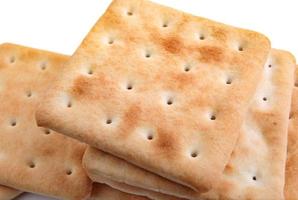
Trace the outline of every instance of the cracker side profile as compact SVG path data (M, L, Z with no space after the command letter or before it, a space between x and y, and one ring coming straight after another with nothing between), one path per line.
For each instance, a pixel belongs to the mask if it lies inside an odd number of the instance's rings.
M10 200L20 195L22 192L8 187L2 186L0 186L0 200Z
M92 194L90 200L150 200L147 198L143 197L126 193L112 188L104 184L96 183L94 183L93 186Z
M215 189L208 193L200 195L184 186L175 183L140 168L116 157L92 147L88 147L83 158L83 164L91 179L96 180L103 176L134 186L186 198L193 199L265 199L283 199L284 171L285 164L288 116L289 111L293 80L293 72L295 64L295 60L293 56L287 52L278 50L272 50L268 60L264 67L263 76L255 96L252 100L244 125L230 161L225 170L217 190ZM292 175L288 175L287 179L295 183L296 178L295 173L295 164L289 164L289 173L294 172ZM295 100L293 98L292 122L295 122ZM295 144L295 139L289 138L289 149L291 149L291 144ZM295 161L290 155L288 159L288 163L294 163ZM292 132L296 131L295 123L292 123ZM290 186L293 193L297 191L295 186ZM295 92L293 96L295 99ZM296 195L289 195L292 197Z
M84 158L83 161L83 165L88 175L91 179L94 182L106 184L118 190L132 194L148 197L148 198L156 200L182 200L184 199L180 198L169 195L164 194L158 191L154 191L147 188L142 188L140 187L127 184L120 177L116 177L113 173L115 172L113 170L117 168L119 170L124 173L126 173L126 176L131 176L129 175L136 176L133 174L128 174L132 172L124 169L122 167L126 168L125 166L120 164L125 164L119 162L117 167L113 165L112 161L105 159L109 162L105 164L106 168L109 164L110 168L113 168L112 171L107 168L105 169L103 173L95 168L94 169L95 165L90 165L88 164L93 162L89 160L90 156L88 156L88 161L84 161ZM99 162L98 159L95 159L95 162ZM93 150L89 148L90 149L85 151L91 151ZM96 166L100 167L103 165L98 165ZM93 155L89 153L88 155ZM109 157L113 158L113 156ZM116 160L113 162L117 162ZM115 156L114 158L117 159Z
M87 36L72 58L65 66L63 76L46 95L36 114L38 126L47 127L87 143L169 179L190 187L200 192L209 190L223 170L235 145L248 103L255 91L264 64L270 49L270 44L267 38L256 32L236 28L191 15L144 0L115 0Z
M95 182L101 182L127 192L149 197L157 200L174 199L173 195L181 198L196 199L199 195L193 190L185 186L176 183L150 172L143 169L128 162L124 160L89 146L86 150L83 157L83 165L89 177ZM158 193L168 194L170 195L163 195Z
M62 199L66 199L81 200L87 198L91 191L92 183L83 170L81 163L82 158L86 145L48 129L37 127L35 120L35 112L37 104L43 101L41 96L59 75L62 69L61 65L69 58L66 56L10 44L2 44L0 47L0 127L0 150L0 184L21 190L45 195Z
M287 161L286 168L285 196L285 200L298 200L298 146L298 68L296 65L295 78L295 83L293 89L292 103L290 116L290 120L288 136Z
M141 188L123 183L118 182L117 180L113 180L109 178L102 176L100 175L102 174L96 174L96 176L92 176L92 174L89 175L91 175L90 178L94 181L98 183L101 183L109 185L111 187L121 191L124 192L136 195L147 197L150 199L159 200L187 200L185 199L184 199L161 193L146 189Z

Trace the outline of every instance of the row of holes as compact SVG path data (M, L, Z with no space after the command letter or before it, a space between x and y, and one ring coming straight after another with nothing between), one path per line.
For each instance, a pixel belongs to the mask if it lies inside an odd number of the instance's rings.
M257 181L257 177L256 176L252 176L252 179L253 181ZM264 101L268 101L268 98L267 97L263 97L262 100ZM273 66L274 65L270 64L269 63L268 68L272 68Z
M230 85L232 84L233 80L231 78L227 78L227 81L226 79L225 84ZM131 90L133 89L133 85L132 83L128 83L126 87L127 90ZM87 72L88 75L92 75L94 74L93 70L89 69ZM186 66L184 70L185 72L189 72L190 71L190 67L188 66Z
M12 127L16 127L17 126L17 122L14 118L13 120L11 120L10 124ZM44 129L44 134L48 135L52 132L51 131L50 129Z
M146 140L152 141L154 139L154 135L152 133L148 133L150 134L147 134L146 138L148 139ZM192 151L190 154L190 155L192 158L196 158L198 156L198 152L196 151ZM105 124L108 125L112 125L113 121L113 119L109 118L107 120L106 118ZM210 120L216 120L216 116L215 115L211 115ZM72 107L70 106L69 105L73 105L70 103L68 104L68 107ZM168 104L173 104L169 102L168 102Z
M31 163L30 162L28 166L30 166L28 167L32 169L36 168L36 163L32 162ZM73 171L69 169L70 170L66 170L65 174L66 172L66 175L72 175L73 173Z
M266 101L267 103L268 99L267 97L263 97L262 99L265 103ZM268 64L268 68L272 68L274 66L272 64Z
M154 139L154 135L151 133L147 135L147 140L151 141L152 140ZM192 151L190 155L194 158L198 156L198 152L196 151ZM105 123L108 125L111 125L113 122L113 120L109 118L108 118ZM48 129L46 129L45 132L45 134L50 134L50 130ZM213 114L211 117L211 120L215 120L216 118Z
M252 180L255 181L257 181L257 177L256 176L252 176ZM263 97L262 100L266 102L268 99L267 97ZM272 64L270 64L269 63L268 68L272 68Z
M108 118L105 123L108 125L111 125L113 122L113 120L109 118ZM215 115L211 115L210 120L214 121L215 119L216 121L216 116ZM152 138L151 137L151 139L152 139Z
M185 65L184 69L182 69L186 72L190 72L190 71L192 67L189 65ZM88 75L93 75L94 73L95 72L91 69L88 69L87 72ZM228 85L232 84L232 80L229 76L229 78L227 78L226 83ZM127 89L130 89L128 90L132 89L132 85L130 82L127 86Z
M108 39L108 44L111 45L113 45L115 43L115 39L111 38ZM146 58L149 58L153 55L149 52L146 52L145 55ZM244 52L244 48L241 46L239 46L238 49L238 51L242 52L243 50ZM199 36L200 40L205 40L205 36Z
M172 105L174 103L173 100L174 99L168 99L167 101L167 105ZM213 114L210 116L210 120L214 121L215 119L216 121L216 116L217 115ZM107 125L112 124L113 120L112 122L112 119L107 119L106 122ZM70 108L73 106L71 101L70 100L67 104L67 107Z
M47 64L48 63L44 62L40 64L40 68L41 70L45 70L47 68ZM16 61L16 57L15 56L11 56L10 61L11 64L14 64Z
M166 102L167 105L173 105L174 101L172 98L168 98L168 100ZM127 90L131 90L133 89L133 85L130 83L129 83L126 88ZM72 107L72 103L70 100L67 105L68 108L71 108ZM231 78L230 80L229 78L226 82L226 84L231 84L232 82ZM210 118L211 120L215 120L216 118L215 114L214 116L213 114ZM262 100L264 101L268 101L268 98L267 97L263 97ZM111 124L112 122L109 120L107 124ZM91 72L90 70L89 74L93 74L92 70ZM30 94L28 97L31 96Z
M190 155L192 158L196 158L198 155L198 151L195 150L191 152ZM147 140L151 141L155 138L154 137L153 133L148 133L146 139L147 137Z
M165 23L162 23L161 27L163 28L167 28L169 27L169 23L167 22L163 22ZM200 34L198 38L201 40L205 40L206 38L206 36L205 36L201 34ZM131 11L128 11L126 12L127 16L132 16L135 14ZM241 46L239 46L238 49L239 52L244 51L244 48ZM113 44L114 42L115 41L111 41L110 43L109 41L109 44Z
M191 70L191 66L190 65L186 65L184 68L184 69L185 72L189 72ZM40 67L43 70L47 69L46 68L46 63L42 63ZM89 69L87 73L87 74L92 75L94 73L92 69ZM228 80L227 78L226 84L231 84L232 82L233 81L229 78ZM151 56L151 54L147 52L145 56L146 58L150 58ZM131 88L132 90L132 86L130 85L126 88L130 90ZM28 97L31 97L31 92L29 91L28 93ZM12 61L15 62L15 58L13 57Z

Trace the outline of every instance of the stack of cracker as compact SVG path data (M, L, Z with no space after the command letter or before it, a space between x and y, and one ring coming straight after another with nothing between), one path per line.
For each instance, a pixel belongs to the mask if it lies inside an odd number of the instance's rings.
M0 200L12 199L23 191L36 193L60 199L81 200L85 199L124 200L134 199L171 200L227 199L262 200L298 199L298 101L298 91L295 82L295 57L288 52L271 48L269 40L259 33L230 26L188 14L145 0L114 0L105 13L98 21L72 56L68 56L11 44L1 44L0 49L0 119L1 124L0 141L0 185Z

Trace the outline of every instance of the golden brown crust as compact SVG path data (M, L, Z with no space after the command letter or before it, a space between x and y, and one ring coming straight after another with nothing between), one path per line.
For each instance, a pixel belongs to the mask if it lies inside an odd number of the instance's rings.
M1 127L0 154L0 183L24 191L37 193L59 198L66 199L80 200L86 198L90 194L92 184L82 168L81 161L86 145L50 130L42 128L36 126L34 114L37 104L42 101L41 96L59 75L61 70L61 64L66 61L69 57L61 55L24 47L8 44L4 44L0 46L0 114Z
M0 200L11 200L21 194L22 192L8 187L2 186L0 186Z
M92 193L90 200L150 200L147 198L143 197L126 193L112 188L104 184L96 183L94 183Z
M292 103L290 118L288 141L287 158L286 172L285 193L286 200L297 200L298 198L298 71L296 66L295 77L295 82L293 90Z
M264 75L250 108L248 117L245 122L245 128L241 133L232 155L232 159L226 167L223 178L219 183L218 190L214 189L208 193L201 196L207 199L283 199L283 194L284 174L287 133L288 115L289 111L293 80L293 72L295 64L295 60L293 56L287 52L276 50L272 50L270 57L264 68ZM88 174L95 180L101 175L143 188L160 191L164 193L192 199L198 199L198 194L183 186L170 181L140 168L113 156L91 147L88 147L83 158L83 163ZM289 165L289 171L288 180L295 183L296 178L295 159L288 159L288 162L294 163ZM296 140L289 137L289 147L294 146ZM296 192L298 188L293 185L290 190ZM291 116L297 115L294 108ZM293 126L292 131L297 129ZM268 99L264 102L264 97ZM292 122L292 126L296 124Z
M97 23L66 66L67 70L60 82L48 94L36 115L38 124L53 129L97 147L169 179L196 189L200 192L209 190L226 165L238 136L244 113L254 92L270 48L269 40L262 35L251 31L239 29L187 14L144 0L115 0L104 15ZM148 131L154 134L154 138L148 140ZM233 84L227 83L229 78L233 78ZM68 108L69 100L72 105Z

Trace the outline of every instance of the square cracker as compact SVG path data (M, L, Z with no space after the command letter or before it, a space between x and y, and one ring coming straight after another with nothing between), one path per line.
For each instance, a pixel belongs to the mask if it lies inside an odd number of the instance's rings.
M286 199L287 200L298 200L298 66L296 67L295 76L295 84L293 89L292 104L290 116L290 120L288 136L287 162L286 169L285 195Z
M208 193L200 195L186 187L172 182L157 175L149 172L116 157L92 147L88 147L83 158L83 165L90 177L95 181L103 176L134 186L191 199L205 198L216 199L283 199L284 172L286 152L288 116L290 105L293 81L293 72L295 64L295 60L293 56L286 52L278 50L272 50L269 58L264 68L263 76L254 99L251 104L242 130L230 161L225 170L222 178L217 189L214 189ZM297 127L295 123L297 111L295 91L298 91L295 87L294 91L292 111L292 122L290 127L289 150L296 144L296 140L291 138L291 135L297 135ZM298 165L295 165L295 160L289 155L288 162L294 164L288 164L288 172L293 174L287 176L290 183L289 187L292 192L297 192L295 185L291 186L291 182L297 183L295 174ZM292 197L296 195L289 195Z
M0 186L0 200L10 200L16 197L22 193L22 192L8 187L2 186Z
M150 200L147 198L143 197L126 193L115 189L108 186L104 184L96 183L94 183L91 197L89 200Z
M37 127L34 115L37 104L42 101L41 96L59 75L61 70L61 64L65 62L68 58L67 56L9 44L4 44L0 46L0 123L1 128L0 135L0 184L9 186L24 191L42 194L63 199L85 199L91 192L92 182L87 176L82 168L81 161L86 145L48 129Z
M144 0L115 0L90 32L72 58L65 66L65 74L53 89L48 92L44 102L40 106L36 114L37 122L40 126L48 127L102 149L167 178L193 188L201 192L210 189L215 179L224 169L238 136L246 108L254 92L270 48L270 43L266 37L256 32L236 28L191 15Z

